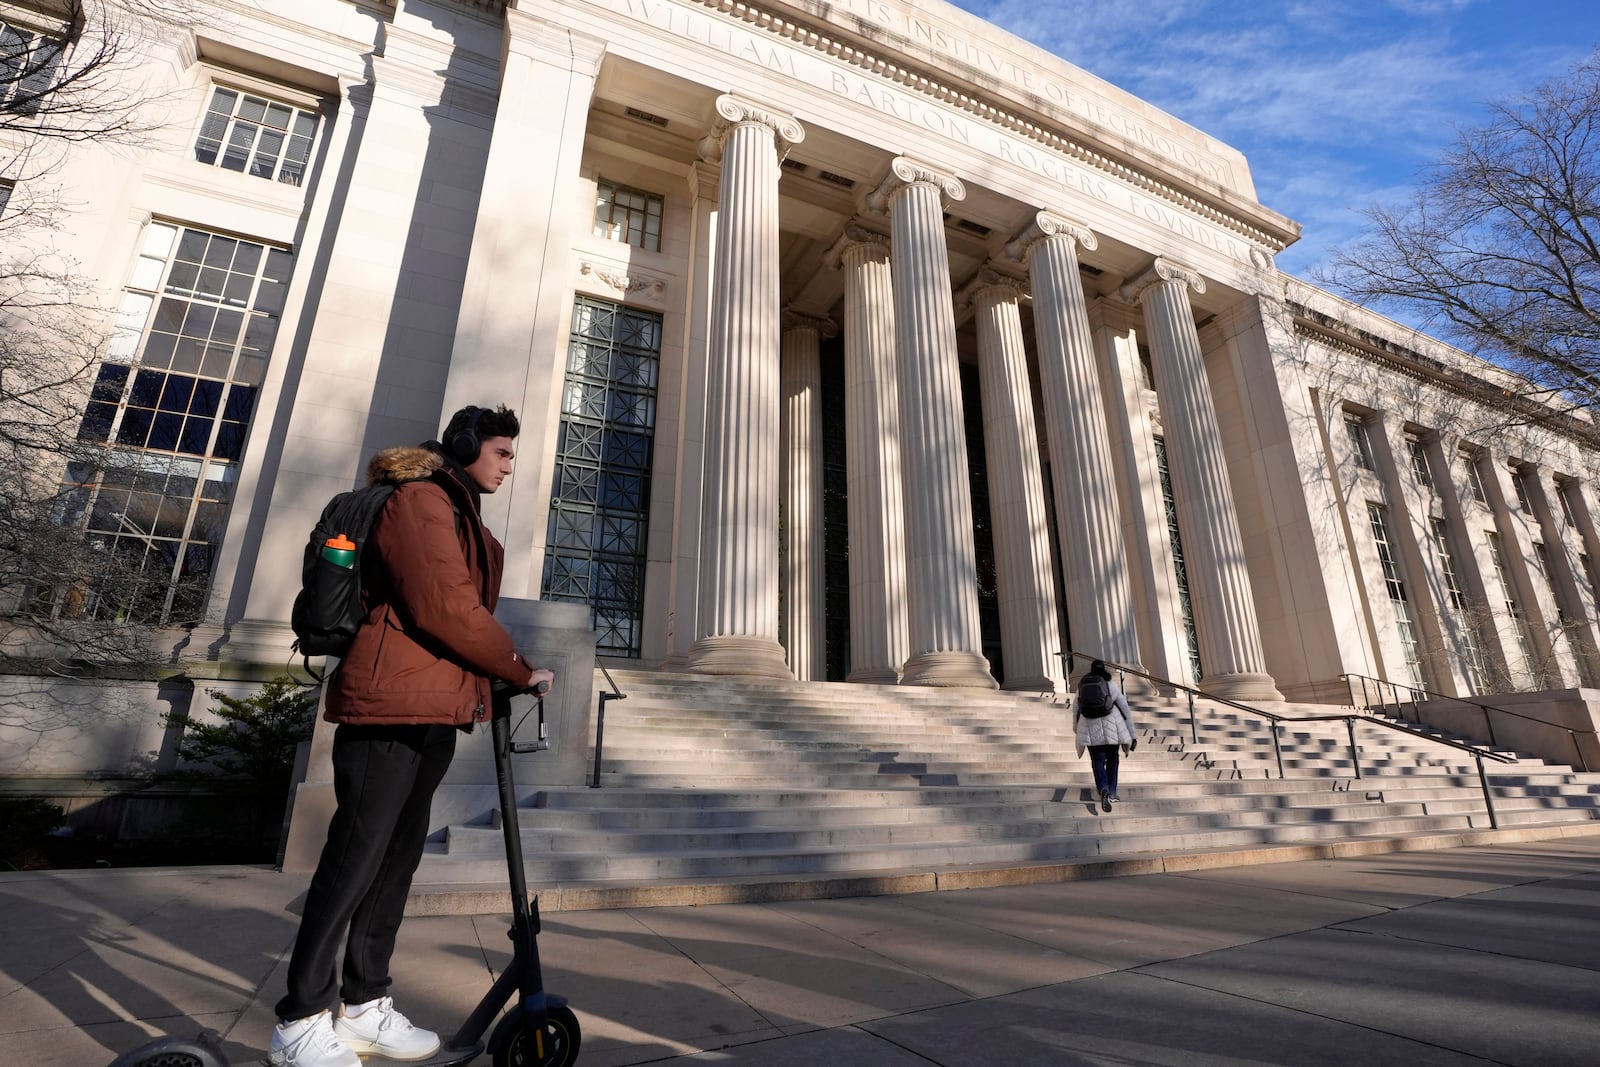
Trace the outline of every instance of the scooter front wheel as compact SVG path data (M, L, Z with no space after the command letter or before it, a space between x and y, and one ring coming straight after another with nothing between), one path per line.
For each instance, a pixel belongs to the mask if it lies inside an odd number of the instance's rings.
M493 1067L568 1067L575 1063L581 1041L581 1031L575 1014L566 1005L549 1008L543 1034L543 1054L541 1058L537 1049L528 1045L527 1033L522 1024L520 1008L507 1013L498 1024L490 1042L493 1052Z

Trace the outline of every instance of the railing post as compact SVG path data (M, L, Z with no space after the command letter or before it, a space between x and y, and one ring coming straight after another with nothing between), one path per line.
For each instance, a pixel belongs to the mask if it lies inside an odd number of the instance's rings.
M1492 829L1499 829L1499 823L1490 787L1481 753L1474 753L1488 813Z
M1189 722L1191 729L1191 742L1198 744L1196 721L1195 700L1193 691L1188 691L1188 698Z
M1368 688L1367 684L1368 678L1365 674L1359 676L1361 681L1362 697L1362 706L1370 710L1371 704L1371 699L1368 693Z
M1279 722L1276 720L1270 720L1276 761L1280 779L1284 779L1286 776L1283 764L1283 759L1280 740L1279 729Z
M1419 695L1421 691L1413 686L1412 691L1413 696L1412 703L1412 707L1414 720L1420 727L1421 723Z
M1577 754L1581 770L1586 774L1589 770L1587 761L1580 744L1577 739L1577 733L1573 730L1569 729L1567 732L1574 745L1575 753Z
M1354 775L1355 779L1361 779L1363 776L1359 759L1359 752L1356 739L1355 728L1355 716L1346 716L1345 720L1348 732Z
M606 703L612 694L603 690L599 695L598 701L595 748L592 777L589 788L599 788L602 761L603 739Z

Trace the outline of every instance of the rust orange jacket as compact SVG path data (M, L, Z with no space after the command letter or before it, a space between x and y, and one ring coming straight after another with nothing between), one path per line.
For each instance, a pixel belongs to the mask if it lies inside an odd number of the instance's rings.
M364 621L331 679L324 717L339 723L465 725L489 718L493 678L520 686L530 683L532 670L516 651L510 636L492 614L497 602L503 563L503 547L482 524L474 495L459 481L439 454L425 447L384 449L368 465L368 482L397 484L374 526L362 559Z

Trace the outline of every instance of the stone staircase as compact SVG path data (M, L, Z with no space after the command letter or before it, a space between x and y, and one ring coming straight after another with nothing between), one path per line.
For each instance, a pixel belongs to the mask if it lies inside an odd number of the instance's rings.
M601 787L538 788L524 803L520 820L529 882L547 909L886 892L939 879L948 884L1069 877L1072 865L1184 855L1212 864L1262 861L1261 850L1403 840L1420 842L1490 827L1473 757L1413 730L1358 723L1360 778L1353 771L1348 730L1342 721L1281 724L1282 778L1266 721L1201 702L1192 734L1186 704L1156 696L1132 699L1140 746L1121 763L1120 804L1107 816L1095 802L1087 760L1078 756L1067 709L1050 698L962 690L740 681L660 673L613 672L628 699L608 703ZM414 913L503 908L505 874L498 812L450 828L425 856L413 889ZM1600 833L1600 776L1506 754L1512 763L1486 762L1501 829L1585 824ZM1328 714L1327 705L1287 705L1279 714Z

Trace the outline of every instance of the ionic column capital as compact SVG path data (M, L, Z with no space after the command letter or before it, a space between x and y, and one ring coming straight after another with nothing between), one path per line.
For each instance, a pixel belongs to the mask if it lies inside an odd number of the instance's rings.
M805 130L795 117L730 94L723 94L715 100L715 109L718 120L707 135L698 142L697 147L701 159L714 163L720 161L725 140L730 131L741 126L754 125L766 128L775 137L775 145L782 154L788 147L803 142Z
M842 234L836 241L822 256L822 263L827 269L836 270L841 268L844 257L851 249L864 246L879 251L884 255L888 254L890 243L889 237L865 225L858 219L851 219L845 223Z
M1049 211L1041 210L1035 216L1028 228L1007 244L1004 249L1005 255L1020 262L1025 262L1029 251L1037 241L1050 237L1066 237L1086 249L1093 250L1098 247L1098 239L1087 225Z
M954 295L957 307L965 305L984 306L1006 301L1018 301L1030 295L1028 282L996 267L992 263L984 266Z
M1206 290L1205 280L1198 272L1163 258L1157 258L1149 268L1133 281L1122 286L1120 292L1124 300L1130 303L1138 304L1151 287L1160 283L1177 281L1184 284L1198 294L1203 294Z
M834 338L839 332L838 326L830 317L813 314L791 308L782 310L781 319L781 328L785 334L793 330L814 330L821 338Z
M867 206L876 213L886 211L891 198L896 192L910 185L919 184L933 185L943 197L953 201L965 200L966 193L964 185L959 178L909 157L899 156L892 161L889 175L879 187L867 196Z

